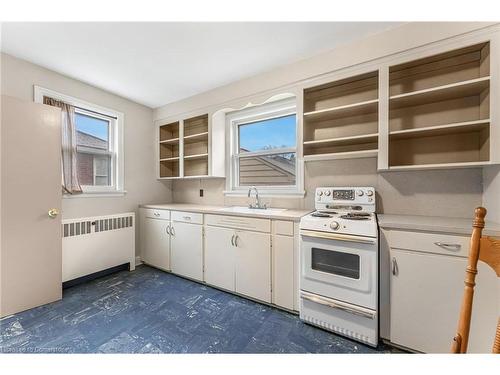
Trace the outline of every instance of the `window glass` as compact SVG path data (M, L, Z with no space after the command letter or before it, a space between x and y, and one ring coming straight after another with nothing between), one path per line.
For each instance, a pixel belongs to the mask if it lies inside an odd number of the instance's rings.
M80 113L75 113L76 127L77 157L77 169L80 185L88 185L111 186L111 163L109 131L110 125L109 121L103 119Z
M239 160L239 180L240 186L252 186L256 185L261 186L278 186L295 185L296 175L296 153L284 153L278 154L249 157L241 157Z
M269 150L280 148L292 148L296 146L296 114L264 120L240 125L238 126L239 132L239 153Z

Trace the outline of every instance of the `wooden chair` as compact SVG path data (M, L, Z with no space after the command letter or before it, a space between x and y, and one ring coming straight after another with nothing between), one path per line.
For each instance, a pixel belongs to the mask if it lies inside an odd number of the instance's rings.
M457 331L453 341L451 349L452 353L466 353L467 349L470 327L473 298L475 283L475 279L477 272L477 264L479 259L484 262L494 269L498 277L500 277L500 241L489 237L482 237L482 233L485 223L484 219L488 210L482 207L475 208L475 217L473 223L473 229L471 238L469 254L464 283L465 285ZM500 317L496 329L496 333L492 349L492 353L500 354Z

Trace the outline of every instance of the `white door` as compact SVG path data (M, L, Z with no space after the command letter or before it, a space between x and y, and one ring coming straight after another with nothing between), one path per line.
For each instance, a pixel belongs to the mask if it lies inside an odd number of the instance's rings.
M51 209L61 210L61 113L59 109L45 105L28 102L2 95L1 100L1 242L1 265L0 316L5 316L61 299L62 295L62 255L61 214L50 218L47 212Z
M419 351L429 353L449 353L456 330L464 284L465 271L467 262L467 258L405 251L391 249L391 325L391 342ZM494 334L494 329L498 311L496 305L498 300L497 281L494 272L486 265L479 261L476 291L474 297L469 352L490 352Z
M232 291L235 291L235 267L234 262L235 250L234 243L235 231L231 229L207 226L205 229L205 269L204 273L205 281L209 284Z
M235 244L235 288L236 292L267 302L271 302L271 259L270 234L247 231L236 231Z
M187 277L201 281L203 280L203 250L202 225L179 222L172 222L171 227L171 270L175 273Z
M147 218L147 216L144 220L143 250L142 259L145 263L158 268L169 271L170 269L170 236L168 232L168 229L170 225L170 221L166 220Z
M293 310L294 308L294 253L294 238L290 236L276 235L273 238L272 246L273 260L273 274L272 299L274 304Z

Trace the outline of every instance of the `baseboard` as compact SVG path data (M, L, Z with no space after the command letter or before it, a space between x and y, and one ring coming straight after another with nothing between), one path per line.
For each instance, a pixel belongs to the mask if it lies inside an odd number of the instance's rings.
M142 264L143 263L140 256L136 256L135 259L135 266L138 266Z
M120 265L103 270L87 275L74 279L63 282L62 285L63 289L65 289L90 281L121 271L130 270L130 263L126 263L121 265Z

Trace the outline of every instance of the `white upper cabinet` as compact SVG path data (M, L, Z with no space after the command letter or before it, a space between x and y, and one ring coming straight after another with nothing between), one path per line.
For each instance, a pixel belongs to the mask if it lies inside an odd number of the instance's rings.
M219 147L214 150L212 146L213 133L218 133L212 131L211 120L209 114L203 114L188 118L176 120L156 121L158 138L156 144L158 148L158 169L157 178L162 179L195 178L224 177L224 169L220 167L220 153L224 153L224 149Z
M329 159L378 157L378 170L383 171L445 168L473 167L500 163L500 131L498 106L491 104L499 101L500 80L499 73L499 30L456 37L452 40L439 42L342 70L308 82L303 87L303 152L305 161Z

